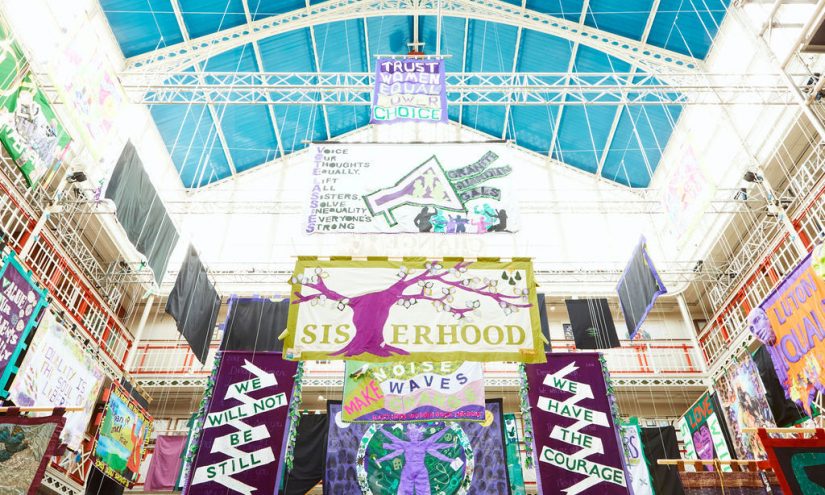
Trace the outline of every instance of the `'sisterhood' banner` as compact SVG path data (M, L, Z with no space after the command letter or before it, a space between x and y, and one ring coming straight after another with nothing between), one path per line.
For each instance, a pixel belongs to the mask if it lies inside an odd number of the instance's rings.
M283 458L285 434L288 424L288 404L292 394L297 363L282 360L279 353L223 351L212 397L208 407L196 457L192 466L187 495L236 494L255 495L276 493L279 467Z
M306 233L331 233L376 232L385 233L420 232L448 234L484 234L492 232L513 232L518 230L517 202L510 177L514 169L508 159L508 150L504 145L478 144L379 145L347 144L314 145L312 177L313 181L306 227Z
M287 359L357 359L374 362L445 361L451 360L544 362L544 356L531 260L497 261L427 261L421 258L411 258L400 261L378 260L321 260L301 257L297 263L293 277L285 350Z
M633 422L621 425L621 435L627 468L628 476L632 487L633 495L654 495L650 473L648 467L648 463L644 453L644 448L642 442L640 427L636 418L631 418Z
M628 481L618 429L613 416L600 355L596 353L548 353L546 364L526 365L526 372L537 462L537 478L540 493L628 495Z
M812 413L810 405L817 392L825 393L825 375L822 371L825 365L825 280L818 277L812 265L812 257L810 253L768 296L748 317L749 329L764 344L772 359L778 378L786 392L786 396L801 405L810 417Z
M343 403L343 420L347 422L384 422L389 423L445 420L464 421L483 421L485 417L483 367L479 362L367 363L359 361L346 361Z
M508 159L508 151L504 144L463 144L393 145L331 144L313 145L313 181L306 227L306 233L404 233L483 234L495 232L515 232L518 228L517 202L511 182L512 166Z
M376 63L375 87L373 96L370 123L377 124L404 122L420 122L447 123L448 119L444 60L428 59L397 59L379 58Z

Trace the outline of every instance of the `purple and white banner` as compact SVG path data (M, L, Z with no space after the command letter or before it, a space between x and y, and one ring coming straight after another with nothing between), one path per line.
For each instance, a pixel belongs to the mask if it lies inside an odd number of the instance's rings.
M426 59L392 59L382 58L377 60L374 91L370 123L377 124L404 122L448 122L445 71L444 60Z
M13 254L9 254L0 268L0 398L7 398L12 375L17 372L17 365L20 356L26 348L26 341L36 322L36 318L41 307L45 305L45 291L38 288L31 279L30 273L25 270L16 259Z
M534 436L539 493L575 495L580 493L606 495L628 495L627 474L618 430L611 411L611 399L608 394L603 366L598 353L548 353L546 364L526 365L529 400Z
M204 419L198 450L191 469L191 478L185 493L189 495L234 494L255 495L275 493L279 482L280 465L283 458L288 420L288 407L298 363L281 360L280 353L243 352L223 351L212 397Z

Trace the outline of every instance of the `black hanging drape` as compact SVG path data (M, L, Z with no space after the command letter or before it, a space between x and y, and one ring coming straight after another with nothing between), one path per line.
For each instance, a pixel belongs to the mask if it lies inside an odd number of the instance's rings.
M328 416L324 414L304 414L298 424L294 455L293 469L287 475L281 495L304 495L323 479L325 467L328 429Z
M641 427L641 436L645 455L648 462L648 466L653 482L654 492L658 495L685 495L676 466L662 466L657 463L658 459L680 459L680 454L675 429L672 425L662 427Z
M603 349L619 347L620 343L607 299L582 299L565 301L577 349Z
M289 300L275 301L259 298L237 298L230 301L230 309L228 314L221 346L221 350L270 352L283 350L283 342L277 338L286 328L289 305Z

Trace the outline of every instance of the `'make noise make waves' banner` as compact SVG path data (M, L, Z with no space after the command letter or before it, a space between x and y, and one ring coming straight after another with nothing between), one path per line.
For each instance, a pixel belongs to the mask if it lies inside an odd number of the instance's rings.
M306 233L403 233L482 234L490 232L512 232L518 229L517 203L510 179L513 170L507 158L509 152L503 144L470 144L399 145L327 144L313 146L313 181L306 227Z
M485 417L483 366L479 362L367 363L356 361L346 361L343 401L343 420L347 422L382 422L389 423L445 420L464 421L483 421Z
M538 459L537 478L539 493L548 494L563 493L567 495L586 494L615 495L628 495L628 478L624 462L624 455L607 390L605 373L599 353L547 353L547 364L526 365L530 409L534 431L535 453Z
M284 349L287 359L302 360L355 359L372 362L450 361L454 360L540 362L545 361L531 260L521 259L506 262L489 259L474 261L427 261L422 258L410 258L397 261L336 259L328 261L299 257L292 279L291 301Z
M381 58L377 60L374 90L370 123L379 124L402 122L448 122L445 70L444 60L405 59L401 60Z
M190 472L187 495L235 494L254 495L275 493L280 477L279 465L283 458L288 420L288 408L298 364L282 360L279 353L223 351L212 397L208 406L197 453Z
M812 414L810 405L818 391L825 393L825 310L825 280L817 276L810 253L767 297L748 317L750 330L765 346L772 359L777 376L784 389L788 398L800 404L808 415Z

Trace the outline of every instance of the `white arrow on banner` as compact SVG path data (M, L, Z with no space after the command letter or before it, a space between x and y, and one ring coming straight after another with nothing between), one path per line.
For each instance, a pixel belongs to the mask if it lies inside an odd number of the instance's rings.
M246 404L255 401L246 394L250 392L277 385L277 380L274 374L266 372L245 359L245 364L241 367L253 374L255 378L232 384L227 391L225 395L225 399L236 399Z
M271 448L268 447L249 453L230 448L228 454L232 456L231 458L213 465L199 467L195 472L192 483L193 485L210 481L215 482L244 495L252 495L257 488L248 485L235 479L231 475L274 462L275 458Z

